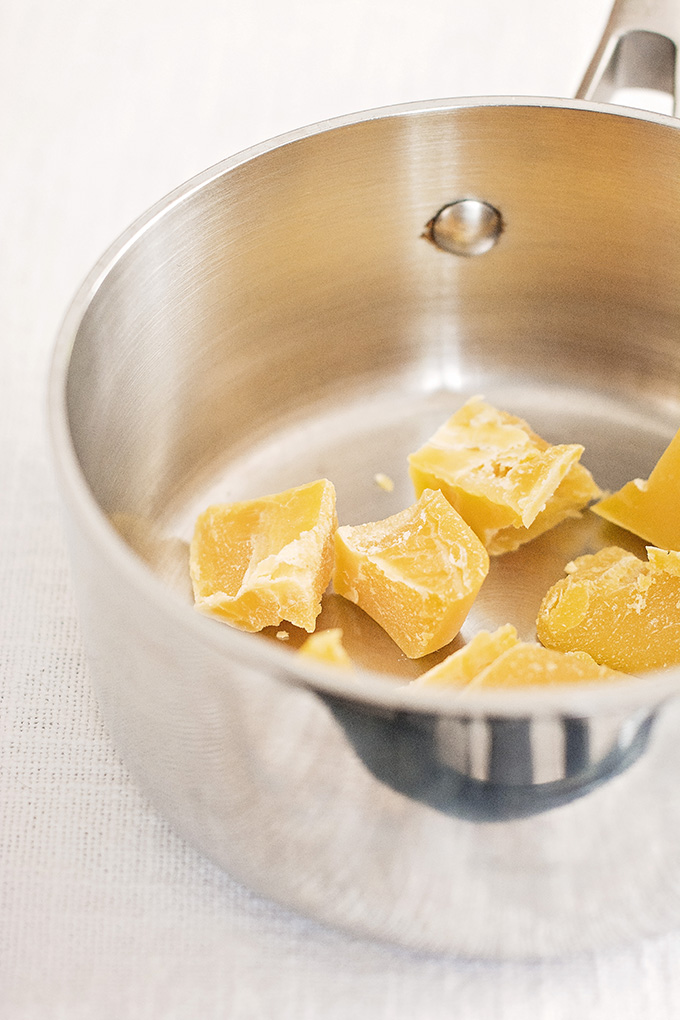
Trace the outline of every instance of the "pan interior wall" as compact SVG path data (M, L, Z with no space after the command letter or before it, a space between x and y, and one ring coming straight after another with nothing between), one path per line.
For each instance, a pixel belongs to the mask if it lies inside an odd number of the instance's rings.
M359 476L375 469L397 473L411 445L470 394L479 393L522 415L553 441L583 441L588 465L610 486L645 471L680 422L680 205L677 201L680 132L652 121L562 106L509 104L402 112L342 126L276 147L190 188L150 222L116 258L85 314L75 342L68 384L68 408L76 452L96 499L108 515L142 521L150 528L186 527L187 512L206 494L220 488L226 499L322 473L356 479L340 496L347 519L385 506L359 496ZM481 256L461 257L441 252L422 236L426 222L443 206L464 196L487 200L501 212L504 229L496 246Z

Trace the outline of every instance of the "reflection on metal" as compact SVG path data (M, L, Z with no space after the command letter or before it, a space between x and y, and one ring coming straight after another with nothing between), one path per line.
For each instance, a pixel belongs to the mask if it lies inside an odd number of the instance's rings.
M632 717L607 717L586 719L571 717L519 718L414 716L403 712L380 716L356 706L346 700L324 696L325 701L344 730L351 745L370 772L388 787L446 814L483 821L495 821L541 814L585 795L606 780L626 770L646 748L656 714L643 711Z

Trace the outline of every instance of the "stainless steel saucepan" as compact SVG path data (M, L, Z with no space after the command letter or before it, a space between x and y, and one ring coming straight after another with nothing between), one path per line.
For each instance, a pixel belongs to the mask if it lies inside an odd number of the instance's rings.
M578 100L490 98L415 103L351 116L291 133L227 160L184 185L143 216L106 253L77 294L59 336L51 377L51 429L92 676L111 733L136 779L180 832L234 876L282 904L356 933L432 951L489 957L543 957L619 942L680 924L680 672L676 670L617 685L454 694L411 689L404 682L425 666L407 661L375 624L338 596L327 595L321 625L341 625L358 670L350 677L295 656L296 638L243 634L193 611L186 550L195 517L210 501L250 498L325 476L335 482L341 524L381 519L413 502L405 458L471 394L525 417L547 440L584 443L584 461L604 489L648 473L680 423L680 127L674 118L609 105L611 88L638 85L674 94L680 7L619 1ZM530 640L540 598L574 556L615 541L637 551L636 540L586 515L495 561L462 634L511 622ZM380 471L396 480L391 494L373 482Z

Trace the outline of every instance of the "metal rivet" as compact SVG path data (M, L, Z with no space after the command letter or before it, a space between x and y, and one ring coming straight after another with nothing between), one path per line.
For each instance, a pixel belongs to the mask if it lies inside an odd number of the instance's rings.
M486 202L470 198L458 200L443 207L427 224L423 235L442 250L456 255L471 256L481 254L493 247L499 238L503 228L501 213L493 206Z

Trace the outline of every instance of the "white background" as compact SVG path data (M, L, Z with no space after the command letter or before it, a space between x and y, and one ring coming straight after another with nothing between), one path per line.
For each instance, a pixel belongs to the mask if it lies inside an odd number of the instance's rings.
M369 107L459 94L573 94L607 19L609 0L291 0L287 3L204 0L2 0L0 15L0 624L0 1018L57 1018L202 1018L320 1018L576 1020L677 1018L680 1014L680 933L622 950L551 964L490 964L420 957L330 932L258 898L207 863L176 836L131 783L100 722L84 663L45 437L44 392L51 344L71 294L101 251L138 214L181 181L236 150L302 124Z

